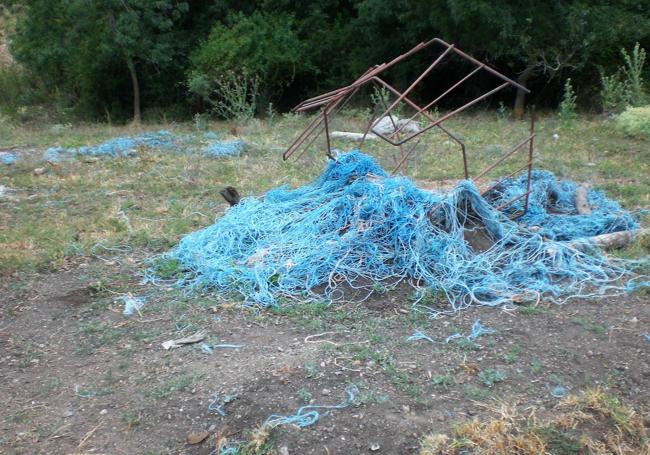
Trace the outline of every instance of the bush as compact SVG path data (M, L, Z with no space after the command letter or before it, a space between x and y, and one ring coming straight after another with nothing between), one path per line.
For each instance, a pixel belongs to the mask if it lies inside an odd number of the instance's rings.
M607 113L619 113L629 106L643 106L647 101L647 95L645 89L643 77L643 70L646 58L646 51L637 43L630 54L625 49L621 49L621 53L625 64L615 74L608 76L601 71L601 103L603 110Z
M635 137L650 139L650 105L646 106L640 107L630 107L617 117L617 127L626 134Z
M568 78L565 83L564 88L563 97L562 101L560 105L559 115L561 124L565 127L570 126L571 122L575 119L576 115L576 97L575 93L571 84L571 80L572 79Z
M306 70L305 47L301 42L295 29L293 16L281 13L268 13L256 12L249 16L237 13L228 16L225 24L219 23L213 27L208 38L191 55L191 70L188 80L189 91L204 98L219 91L238 91L237 97L249 97L252 90L259 99L259 106L266 107L271 100L270 94L280 95L293 80L297 73Z

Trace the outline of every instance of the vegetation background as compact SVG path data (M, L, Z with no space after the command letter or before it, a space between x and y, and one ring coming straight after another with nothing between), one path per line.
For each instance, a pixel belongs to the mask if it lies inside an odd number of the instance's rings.
M351 81L371 65L383 62L421 42L439 36L533 89L532 102L539 106L558 107L567 78L571 79L578 105L585 109L619 111L624 94L621 49L650 46L650 11L647 0L520 0L300 0L296 1L168 0L6 0L0 4L3 35L0 62L0 107L3 115L23 121L46 117L58 121L79 119L121 122L144 117L151 120L188 119L200 112L223 117L233 114L223 108L224 91L238 90L245 100L254 97L253 110L257 115L287 110L300 99ZM394 77L405 82L421 70L423 62L416 57L406 63ZM523 114L524 98L508 92L490 102L515 103L515 116ZM452 81L468 72L461 61L449 63L442 73ZM490 83L487 75L473 87ZM472 95L458 91L458 97Z

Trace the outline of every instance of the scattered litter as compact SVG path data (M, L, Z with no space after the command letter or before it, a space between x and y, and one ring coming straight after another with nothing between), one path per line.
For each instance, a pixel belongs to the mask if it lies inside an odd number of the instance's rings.
M11 194L13 190L9 187L2 185L0 185L0 201L9 201L14 199L14 198Z
M419 330L416 330L411 336L407 338L407 341L415 341L424 340L428 341L432 343L436 342L430 337L425 334Z
M187 444L193 445L198 444L202 442L209 437L209 432L205 430L201 430L203 431L192 432L187 435L186 440Z
M237 398L237 394L228 394L224 395L223 400L218 393L214 393L211 398L208 407L208 412L216 413L223 417L223 416L227 415L223 409L225 405L233 401Z
M486 334L492 334L497 332L482 325L479 319L476 319L472 325L471 332L469 335L465 336L459 333L455 333L449 336L444 339L444 343L447 344L451 341L455 339L464 338L469 341L473 342L480 336ZM417 329L406 341L414 341L425 340L433 343L437 342L424 333Z
M239 140L234 140L227 142L213 142L211 143L203 149L203 154L207 156L215 157L232 156L238 156L245 151L245 145L243 141Z
M115 301L122 301L124 304L123 315L130 316L137 312L139 313L144 306L145 305L145 301L144 297L134 297L129 294L125 294L127 295L120 296L115 299Z
M471 333L465 338L468 340L473 341L480 336L486 334L493 334L497 332L482 325L479 319L474 321L471 329Z
M125 157L134 155L140 149L172 150L195 152L201 149L204 154L212 156L239 156L245 149L245 144L240 140L225 142L218 141L218 136L212 132L207 132L198 138L200 144L196 145L197 137L193 135L177 135L165 130L147 132L132 136L116 137L96 145L66 148L58 146L46 149L43 155L43 160L52 163L57 163L65 159L80 156L85 158L106 156L111 157Z
M444 293L451 305L447 310L420 305L433 316L453 313L473 305L497 306L513 302L535 301L541 296L560 304L575 296L584 298L626 293L640 285L633 282L629 262L607 257L594 248L582 251L562 241L636 227L638 223L615 202L605 198L604 193L590 189L587 197L593 210L590 215L575 215L575 182L559 182L550 172L534 171L528 213L515 222L508 217L523 208L526 177L506 179L483 197L472 181L462 181L449 193L437 193L419 189L407 178L388 175L372 158L355 150L331 160L322 174L310 184L294 189L284 186L271 190L262 198L245 197L212 225L186 236L162 258L177 260L186 272L176 285L241 294L245 305L277 306L279 297L301 301L344 300L340 287L364 288L373 293L373 283L381 283L383 291L404 282L415 288ZM475 251L464 236L478 225L492 245L484 251ZM497 208L512 198L518 199L504 213ZM146 271L145 280L157 282L154 269ZM537 233L527 227L538 227Z
M243 346L244 345L232 344L219 344L212 346L215 348L242 348Z
M200 346L201 351L207 354L213 354L213 349L211 345L207 343L201 343Z
M96 392L83 390L78 384L74 384L74 391L75 395L84 398L88 398L92 397L96 395Z
M345 390L347 396L345 401L337 405L309 405L299 408L295 415L289 416L272 415L268 417L263 426L273 428L282 425L297 425L300 429L314 424L321 416L321 414L315 409L328 409L322 415L323 416L327 415L331 409L340 409L348 407L354 403L359 392L357 386L353 384L349 384Z
M12 153L8 152L0 152L0 163L7 165L11 165L15 163L18 159L16 155Z
M206 332L202 330L192 335L185 337L173 340L169 340L162 343L163 349L167 350L183 346L183 345L196 343L202 341L206 336Z
M566 389L563 385L559 384L557 384L551 391L551 395L555 398L563 398L566 394L567 393Z
M646 341L650 342L650 334L644 334L644 337Z

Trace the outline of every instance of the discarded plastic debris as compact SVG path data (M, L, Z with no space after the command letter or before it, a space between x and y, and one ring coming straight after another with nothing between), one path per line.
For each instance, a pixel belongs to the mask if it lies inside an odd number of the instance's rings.
M74 387L74 391L75 395L83 398L87 398L92 397L96 395L96 392L91 391L87 391L83 389L77 384L75 384Z
M416 330L411 336L407 338L407 341L415 341L424 340L428 341L432 343L436 342L430 337L425 334L419 330Z
M212 156L239 156L245 149L245 144L240 140L221 142L215 133L207 132L198 138L201 144L197 145L197 137L193 135L177 135L164 130L153 132L146 132L134 136L116 137L96 145L67 148L57 146L49 148L43 153L43 160L53 163L57 163L67 158L71 158L75 156L86 156L97 157L101 156L118 157L124 157L133 155L141 148L151 149L196 151L201 150L204 154Z
M551 391L551 395L555 398L563 398L566 394L567 393L566 389L563 385L559 384L557 384Z
M134 297L129 294L126 295L120 296L115 299L117 301L122 301L124 304L123 315L130 316L139 311L144 307L145 303L145 297Z
M237 398L237 394L228 394L224 395L223 400L218 393L214 393L212 396L208 405L208 411L219 414L222 417L226 415L225 411L222 409L225 405L233 401Z
M553 236L562 240L582 237L595 231L626 229L637 222L616 203L590 190L593 205L606 208L593 210L591 215L575 215L571 210L575 185L558 182L550 173L537 171L533 174L529 213L516 224L499 209L502 200L513 194L525 195L526 176L505 181L483 197L471 181L462 181L449 193L434 193L417 188L409 179L390 176L369 156L355 151L338 155L314 182L292 190L285 187L273 189L261 198L244 198L212 225L186 236L163 259L177 260L185 273L176 284L204 289L208 287L224 293L239 292L247 305L272 306L278 304L278 298L293 298L300 301L344 300L344 286L373 291L373 283L381 283L386 290L405 282L418 290L444 293L451 305L448 309L421 306L435 315L453 313L473 305L495 306L516 301L535 301L541 296L558 303L577 297L587 298L629 292L633 276L626 262L606 257L594 248L582 252L571 245L547 238ZM492 244L486 251L475 251L465 238L467 230L478 224ZM154 269L146 271L145 279L156 282Z
M650 334L645 334L644 336L646 341L650 342Z
M474 321L471 329L471 333L466 337L468 341L473 341L480 336L486 334L492 334L497 332L482 325L479 319Z
M7 165L11 165L15 163L18 159L16 155L12 153L6 152L0 152L0 163Z
M244 347L242 346L244 345L234 344L218 344L214 345L207 343L201 343L200 347L202 351L208 354L212 354L214 351L214 349L236 349Z
M183 346L183 345L196 343L202 341L206 336L206 332L201 330L189 336L173 340L169 340L162 343L163 349L167 350Z
M487 334L492 334L497 332L482 325L479 319L476 319L472 325L471 332L469 335L465 336L459 333L455 333L445 338L443 342L446 344L455 339L464 338L472 342L477 338L482 335ZM436 343L437 342L424 333L417 329L406 341L414 341L425 340L432 343Z
M345 401L337 405L309 405L299 408L295 415L289 416L272 415L268 417L263 426L274 428L280 425L296 425L301 428L312 425L317 422L320 417L328 414L330 409L340 409L348 407L354 403L359 392L357 386L353 384L349 384L345 390L347 396ZM316 409L328 409L321 415Z

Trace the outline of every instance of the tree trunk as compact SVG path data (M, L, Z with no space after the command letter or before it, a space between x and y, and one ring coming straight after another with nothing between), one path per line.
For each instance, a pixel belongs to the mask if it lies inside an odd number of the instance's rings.
M140 123L141 121L140 91L139 82L136 70L135 65L132 58L128 56L127 61L127 65L131 76L133 92L133 123Z
M513 115L516 120L522 120L524 115L525 99L526 92L518 88L517 91L513 111ZM525 86L528 81L533 74L535 69L535 64L529 63L525 70L521 73L517 79L517 82L522 85Z

